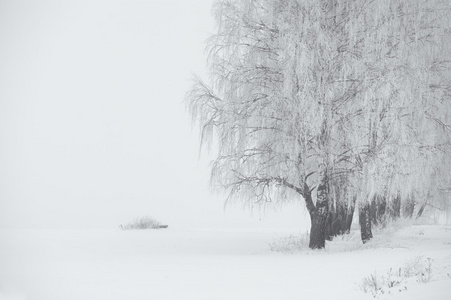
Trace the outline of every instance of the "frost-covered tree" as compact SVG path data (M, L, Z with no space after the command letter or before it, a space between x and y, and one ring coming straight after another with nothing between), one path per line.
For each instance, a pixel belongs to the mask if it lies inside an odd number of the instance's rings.
M339 138L341 143L331 146L334 150L344 145L345 156L338 156L333 160L335 169L343 166L335 163L344 159L349 163L344 166L348 173L348 181L359 199L363 242L371 238L370 208L369 202L376 197L384 200L393 212L399 214L401 203L406 207L411 206L413 195L417 198L433 187L434 180L432 176L439 164L436 159L442 156L443 146L449 144L449 130L446 119L450 111L450 79L449 48L450 40L449 21L450 3L446 1L415 1L403 2L388 0L375 1L331 1L336 15L331 21L336 34L333 42L328 41L337 55L331 60L337 67L327 68L331 73L329 82L322 87L332 95L332 112L329 118L335 125L329 126L331 135L335 140ZM339 133L333 131L339 128Z
M311 248L324 248L324 224L328 209L327 162L327 145L329 141L326 123L326 112L318 112L326 103L315 93L316 77L322 76L315 71L320 69L313 60L311 48L316 46L296 44L298 40L308 41L302 38L293 39L296 31L307 36L315 28L309 28L322 12L320 7L312 4L300 6L296 1L223 1L217 3L215 10L218 22L218 32L210 41L210 59L213 84L210 88L198 80L188 95L191 111L194 117L199 119L202 129L202 141L213 140L215 134L219 145L219 153L212 169L212 182L229 191L229 198L237 197L250 204L257 202L292 197L290 190L302 195L312 219ZM297 82L302 64L314 71L301 82ZM317 185L320 192L315 203L311 193ZM316 41L312 35L311 43Z
M361 57L356 63L363 77L370 79L363 96L354 98L364 105L363 109L362 120L355 120L362 130L360 139L367 138L368 142L360 179L364 183L360 185L361 197L367 199L366 205L360 205L365 210L369 209L368 202L376 196L389 206L396 216L400 215L400 206L411 207L414 199L427 198L435 184L434 174L440 166L440 159L443 155L444 147L450 143L447 115L450 111L450 76L449 47L451 39L449 28L451 6L448 1L411 1L407 3L387 0L377 2L370 11L359 18L353 18L355 29L349 31L377 28L368 32L354 44L353 49L359 49ZM368 216L368 212L360 216Z
M426 147L435 155L439 142L428 133L437 125L448 126L443 111L449 113L449 70L443 44L449 37L446 11L450 5L445 1L435 0L404 3L393 0L368 1L308 0L238 0L217 2L214 9L218 31L209 41L210 86L197 78L187 97L191 115L201 126L201 144L214 142L218 147L217 159L212 164L211 184L229 192L229 199L239 199L250 205L256 202L283 201L301 194L311 218L310 248L323 248L326 238L346 229L356 198L359 202L363 242L371 238L370 201L376 195L412 194L426 160L422 158ZM428 184L423 181L421 189L427 190ZM412 183L408 186L402 185L407 179Z

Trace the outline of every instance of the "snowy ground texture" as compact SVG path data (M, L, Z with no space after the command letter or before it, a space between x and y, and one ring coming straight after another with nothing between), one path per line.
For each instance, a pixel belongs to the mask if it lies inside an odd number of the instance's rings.
M0 230L0 300L8 299L58 299L97 300L132 299L194 299L198 300L235 299L348 299L393 299L451 299L451 227L434 225L409 225L405 227L392 226L376 233L375 237L369 244L362 246L359 241L358 231L353 231L350 235L338 238L323 251L295 250L292 245L302 244L302 234L292 235L296 230L284 230L256 229L252 230L224 229L169 229L128 231L114 230ZM362 289L365 279L369 281L376 278L377 291L375 295L370 288L366 294ZM423 262L412 267L414 260ZM428 261L431 267L428 273Z

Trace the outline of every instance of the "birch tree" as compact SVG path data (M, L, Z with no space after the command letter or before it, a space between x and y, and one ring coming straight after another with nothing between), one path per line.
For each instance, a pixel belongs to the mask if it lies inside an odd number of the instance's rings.
M201 127L201 144L215 143L218 147L217 159L212 163L211 184L228 192L228 199L238 199L249 205L256 203L288 200L298 195L302 197L311 218L310 248L324 248L326 237L336 234L326 227L338 219L333 217L340 207L353 207L355 200L359 202L363 242L371 238L371 224L369 216L369 201L377 194L409 193L417 182L419 171L428 159L422 159L425 147L438 147L437 138L430 138L431 124L441 125L446 133L445 117L435 113L449 110L449 70L444 52L443 37L450 38L445 25L450 3L443 1L412 1L412 6L392 0L369 1L303 0L272 1L268 0L217 1L214 9L218 31L209 41L210 85L197 78L186 98L192 117ZM407 178L411 179L410 191L403 190L401 184ZM409 163L409 158L414 158L415 164ZM422 189L427 189L428 184L424 182Z
M368 150L364 160L362 196L370 200L376 195L382 195L399 217L400 205L408 205L413 196L426 199L435 185L433 174L440 165L439 159L443 157L443 146L450 144L446 116L450 110L449 84L450 74L449 54L443 50L449 48L450 41L449 26L450 3L443 1L412 1L405 3L394 1L378 1L376 6L365 18L365 22L374 24L368 27L379 29L368 36L363 47L364 55L369 61L363 62L372 67L364 72L374 78L363 99L366 107L364 115L365 121L361 124L368 124L364 131L368 131ZM368 210L368 204L362 206Z

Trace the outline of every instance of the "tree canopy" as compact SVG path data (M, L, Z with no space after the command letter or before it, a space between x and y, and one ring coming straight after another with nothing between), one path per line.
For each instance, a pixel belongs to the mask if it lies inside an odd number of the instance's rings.
M186 98L192 118L201 126L201 144L215 143L218 147L217 157L212 166L211 184L229 192L229 198L240 199L246 203L292 199L295 193L302 195L310 213L317 213L321 207L327 207L323 214L356 197L360 203L368 203L378 194L389 202L393 199L428 198L437 191L449 187L451 124L451 32L450 25L451 2L442 0L414 0L407 2L392 0L365 1L311 0L225 0L216 2L213 9L217 24L217 32L208 41L210 80L206 83L197 77Z

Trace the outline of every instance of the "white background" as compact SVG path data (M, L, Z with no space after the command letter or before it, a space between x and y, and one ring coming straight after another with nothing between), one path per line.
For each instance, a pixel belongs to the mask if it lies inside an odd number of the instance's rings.
M243 211L240 205L223 207L223 197L211 194L208 187L208 163L212 157L203 156L199 159L198 131L192 128L183 100L190 86L193 72L205 78L206 70L205 40L215 31L211 10L212 1L150 1L10 1L0 1L0 227L114 227L146 214L172 226L299 226L309 221L300 198L288 206L264 212L257 209Z

